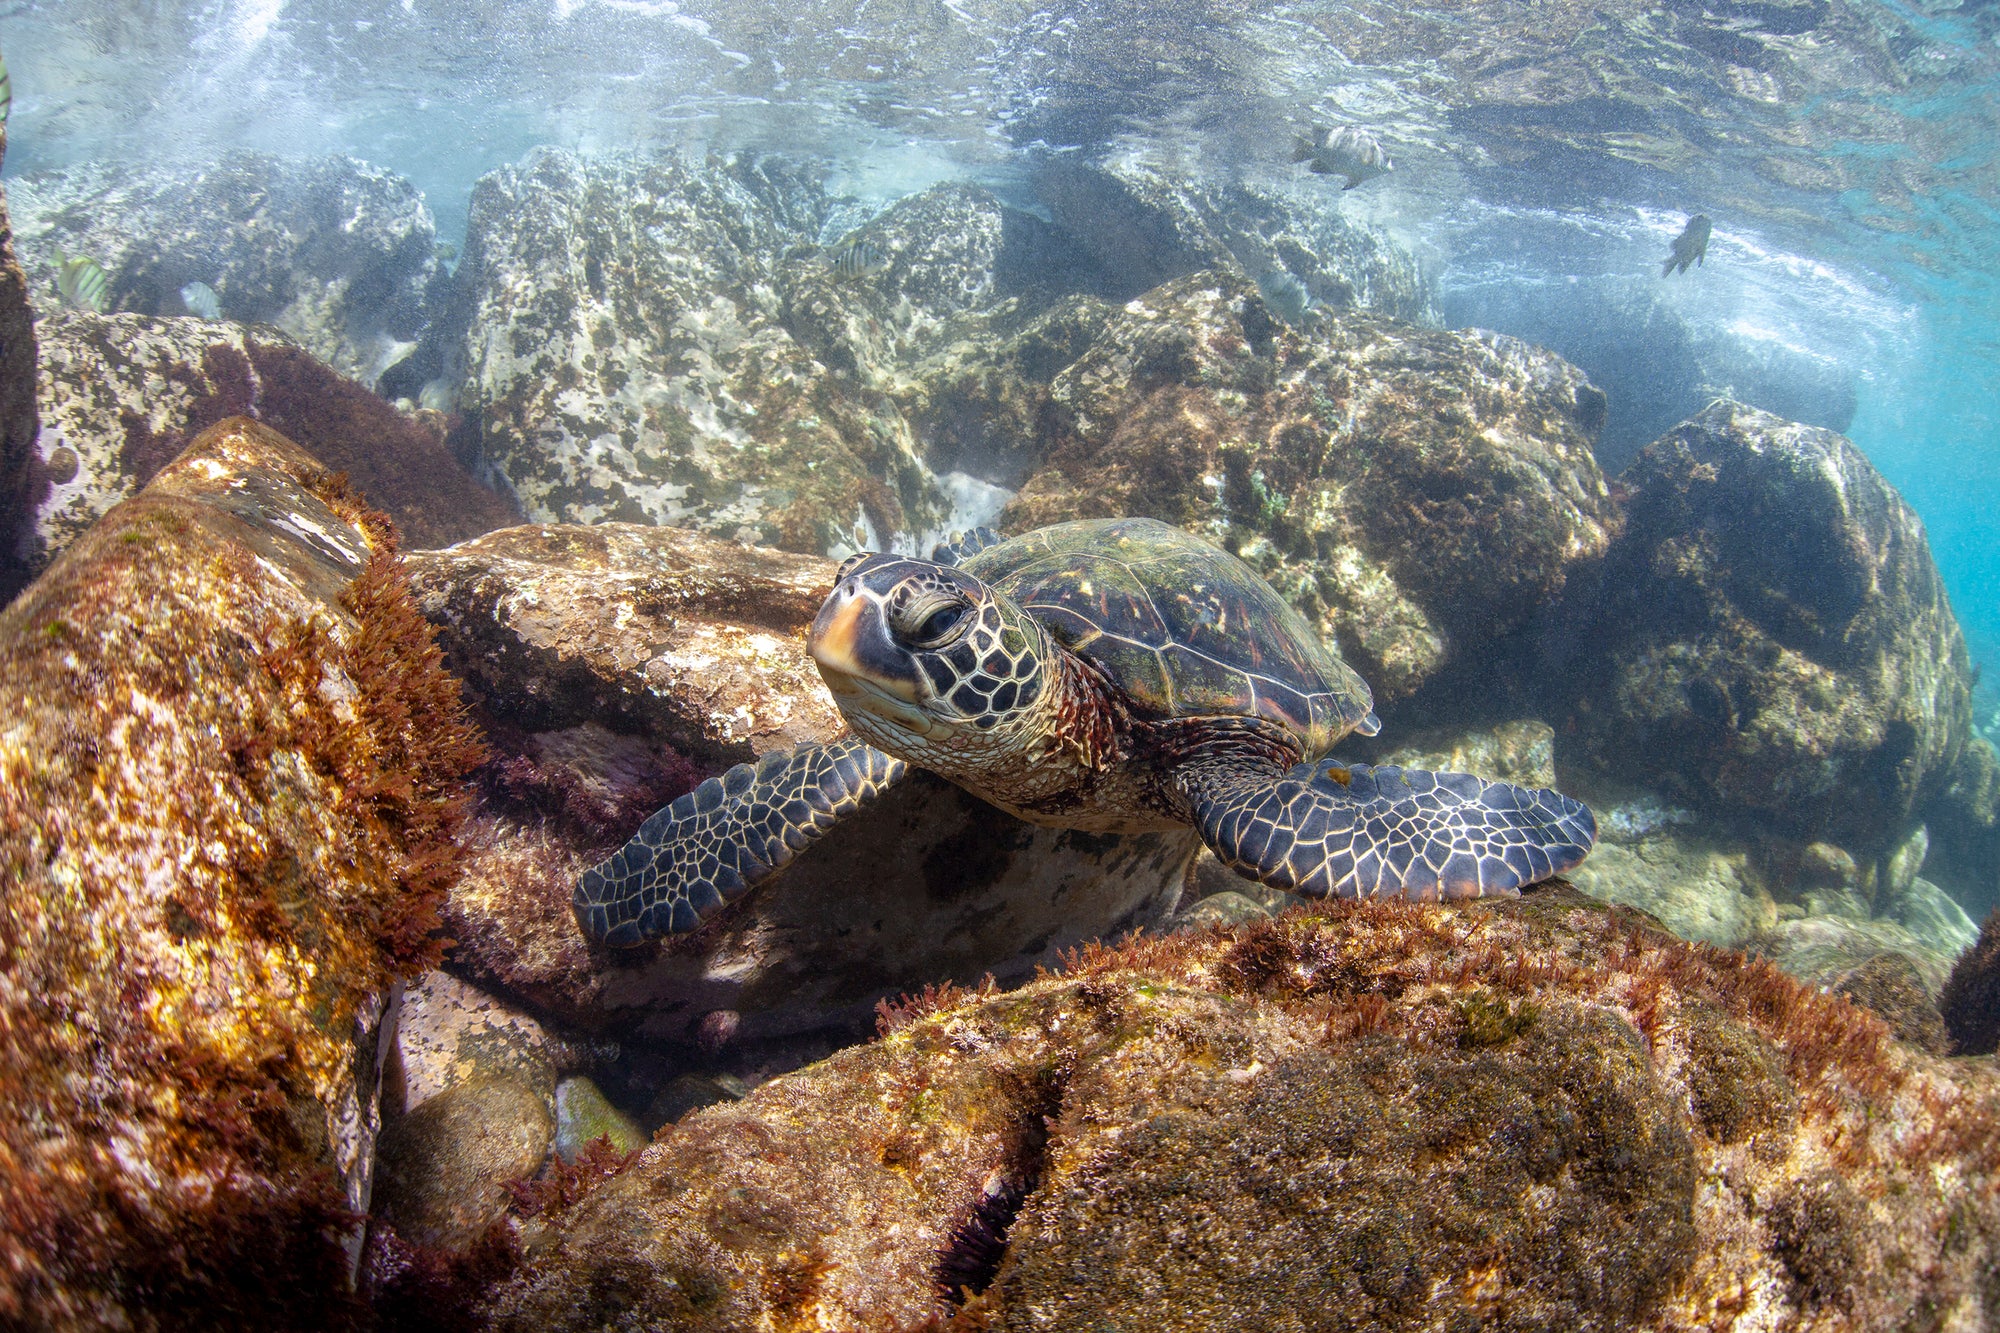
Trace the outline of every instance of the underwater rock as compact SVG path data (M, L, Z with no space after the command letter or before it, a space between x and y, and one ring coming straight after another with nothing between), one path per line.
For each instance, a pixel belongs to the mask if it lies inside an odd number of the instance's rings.
M329 470L343 472L364 497L394 518L405 541L418 546L444 545L515 521L509 504L466 474L437 433L399 414L367 389L336 374L299 348L258 330L194 319L63 311L40 320L41 467L48 483L24 543L23 560L38 570L115 504L138 491L204 430L231 415L250 414L305 447Z
M1146 515L1200 532L1241 556L1301 611L1369 682L1378 701L1394 704L1448 668L1471 666L1494 639L1522 628L1609 544L1618 515L1589 449L1603 399L1571 366L1525 343L1485 332L1429 332L1360 312L1330 316L1309 340L1274 323L1249 284L1210 273L1169 282L1120 308L1086 353L1056 377L1051 396L1064 421L1047 463L1005 512L1009 531L1079 517Z
M392 1017L394 1039L384 1062L382 1100L385 1117L392 1119L412 1113L433 1097L476 1078L508 1078L534 1089L551 1108L559 1075L582 1065L584 1054L530 1015L445 972L433 970L410 982L395 999Z
M612 1104L589 1077L578 1075L566 1079L556 1087L555 1103L557 1128L552 1148L563 1161L570 1162L582 1155L593 1140L606 1139L611 1149L621 1155L639 1150L649 1142L649 1137L634 1120Z
M1203 270L1234 267L1251 277L1273 272L1287 273L1303 284L1317 309L1366 310L1416 324L1437 324L1435 281L1409 252L1379 230L1353 221L1332 206L1310 207L1293 193L1247 182L1214 183L1174 165L1115 156L1092 162L1062 154L1048 158L1030 181L1036 198L1049 210L1052 225L1088 259L1067 276L1073 290L1089 291L1116 302L1129 300L1159 285Z
M48 480L35 446L39 421L36 398L36 337L26 278L15 254L5 188L0 185L0 607L10 600L33 573L19 548ZM0 119L0 162L5 162L6 123Z
M2000 907L1987 916L1975 945L1958 959L1940 997L1939 1008L1956 1054L1992 1054L2000 1044Z
M1621 480L1630 487L1626 529L1607 557L1597 598L1567 612L1573 656L1553 684L1575 696L1570 716L1584 757L1607 770L1724 817L1749 815L1802 838L1827 838L1869 858L1888 854L1919 803L1942 790L1967 736L1970 702L1968 655L1917 517L1853 445L1840 436L1722 400L1648 447Z
M818 360L786 329L780 290L789 266L818 263L807 243L722 161L630 156L591 158L540 148L519 164L484 176L473 191L466 255L455 280L470 287L462 407L479 425L483 465L506 482L530 519L573 522L622 521L689 527L791 550L824 553L839 545L879 545L936 530L951 507L928 474L895 407ZM843 285L843 299L868 303L858 284Z
M1759 930L1777 923L1778 907L1754 864L1749 850L1698 830L1675 827L1648 828L1633 835L1621 832L1615 824L1600 824L1602 837L1585 862L1565 875L1578 890L1601 902L1631 907L1647 913L1681 939L1725 947L1740 947Z
M548 1097L523 1078L483 1074L453 1085L427 1100L409 1114L385 1125L380 1140L375 1215L405 1243L445 1252L468 1250L506 1219L510 1198L506 1185L532 1176L544 1163L555 1133L555 1119Z
M0 908L9 927L0 965L0 1275L0 1321L31 1327L205 1325L220 1312L263 1327L319 1327L347 1317L353 1216L368 1209L377 1107L376 1056L381 999L395 979L435 964L437 905L460 857L455 841L479 744L406 587L388 524L303 450L258 423L235 417L207 431L134 498L112 509L0 615Z
M761 1326L910 1327L952 1319L992 1329L1295 1327L1302 1311L1338 1310L1360 1327L1410 1329L1499 1324L1579 1330L1700 1325L1885 1327L1913 1308L1947 1311L1966 1328L1991 1315L2000 1197L1979 1187L2000 1149L2000 1074L1900 1047L1877 1019L1741 956L1688 945L1558 888L1459 909L1391 903L1317 905L1283 919L1086 950L1068 970L1007 994L948 992L884 1009L884 1037L685 1118L627 1169L548 1222L530 1258L483 1305L499 1329L596 1328L611 1320L697 1330Z
M1974 735L1965 744L1942 792L1920 810L1930 837L1929 853L1924 864L1925 875L1949 890L1955 898L1976 914L2000 907L2000 762L1988 740Z
M1950 1038L1934 998L1936 986L1928 985L1921 966L1908 955L1886 950L1828 981L1826 989L1874 1012L1884 1020L1897 1038L1931 1055L1952 1054Z
M1395 747L1377 763L1442 772L1463 772L1534 788L1556 787L1554 728L1536 719L1505 722L1494 727L1465 732L1429 732L1410 737L1395 737Z
M832 738L845 728L804 649L804 632L831 587L835 564L673 529L607 524L587 528L519 527L411 558L412 577L455 670L463 674L498 751L473 833L471 865L455 886L446 915L458 969L581 1030L696 1045L711 1013L735 1014L728 1040L741 1046L829 1026L864 1026L878 998L941 980L1021 979L1067 946L1158 922L1173 910L1196 839L1191 830L1121 837L1030 827L943 781L920 774L834 830L776 882L750 895L695 933L627 952L589 947L570 912L575 876L625 840L650 812L710 773L773 749Z
M184 315L181 287L199 280L219 294L223 316L231 322L273 324L333 370L371 387L385 369L408 353L425 318L423 303L435 267L435 224L417 187L393 173L346 156L292 159L238 150L202 164L83 163L34 173L11 182L18 239L39 314L52 315L60 306L53 279L56 250L97 260L108 273L109 310L157 316Z

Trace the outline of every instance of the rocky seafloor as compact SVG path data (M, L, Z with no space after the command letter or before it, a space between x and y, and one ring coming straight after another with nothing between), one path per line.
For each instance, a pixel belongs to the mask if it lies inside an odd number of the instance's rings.
M808 165L765 158L595 158L544 149L477 186L463 260L441 265L423 200L389 174L346 160L54 173L10 183L13 235L0 248L0 490L13 595L0 627L0 1323L29 1327L1978 1329L2000 1319L2000 916L2000 799L2000 763L1972 727L1972 671L1918 519L1843 436L1724 399L1666 431L1613 480L1596 460L1607 399L1575 366L1520 339L1442 326L1424 269L1380 233L1249 190L1215 190L1108 163L1068 163L1045 219L964 184L927 189L858 224L886 265L857 279L825 262L849 209ZM840 731L802 641L841 554L990 521L1006 531L1107 513L1158 516L1237 551L1370 679L1385 726L1356 756L1560 785L1597 808L1601 843L1566 882L1466 906L1299 901L1233 877L1187 832L1120 838L1027 827L940 780L912 780L696 933L622 953L590 946L570 918L570 883L656 807L732 763ZM105 262L114 311L58 310L48 296L55 248ZM1288 321L1254 280L1281 267L1318 302ZM221 296L220 321L174 309L170 293L198 278Z

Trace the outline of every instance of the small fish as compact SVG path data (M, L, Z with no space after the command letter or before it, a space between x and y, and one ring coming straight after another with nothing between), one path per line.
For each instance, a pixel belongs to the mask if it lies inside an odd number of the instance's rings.
M439 377L425 382L420 389L417 401L420 408L447 414L456 409L458 397L457 387L447 378Z
M1306 162L1314 174L1345 176L1344 189L1351 189L1393 169L1393 162L1378 140L1366 131L1352 127L1331 130L1315 126L1312 131L1295 135L1291 158L1294 163Z
M206 283L193 281L180 288L180 296L188 312L208 321L215 321L221 319L221 305L217 293Z
M1302 324L1314 303L1311 293L1299 279L1283 269L1273 269L1257 278L1257 287L1267 307L1287 324L1296 326Z
M57 286L60 294L73 307L101 313L107 308L107 274L95 259L83 256L67 257L58 249L55 256L57 268Z
M6 66L4 57L0 55L0 125L5 125L11 113L11 78Z
M825 263L841 279L855 279L879 273L887 267L888 259L876 246L865 240L849 237L826 252Z
M1711 220L1705 215L1696 214L1689 219L1684 229L1671 243L1671 255L1664 261L1661 277L1677 272L1683 272L1692 264L1705 265L1705 254L1712 230Z
M434 256L439 263L449 265L458 257L458 247L452 242L441 240L434 243Z

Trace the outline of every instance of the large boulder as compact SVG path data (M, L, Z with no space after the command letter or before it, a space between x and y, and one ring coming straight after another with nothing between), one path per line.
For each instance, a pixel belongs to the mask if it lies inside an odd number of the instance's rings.
M191 318L61 311L40 320L40 388L43 406L37 463L44 482L20 556L31 569L41 568L115 504L138 492L203 430L232 415L252 415L310 450L329 469L344 472L367 499L393 516L407 542L422 547L445 545L514 521L511 507L457 464L436 426L398 413L366 388L335 373L301 348L268 330Z
M203 164L89 162L31 174L13 182L16 228L40 314L51 314L63 305L54 282L56 253L94 258L107 270L108 310L158 316L188 313L180 291L189 282L206 282L219 296L223 315L234 321L273 324L337 372L372 386L383 371L409 353L423 324L426 292L437 269L435 225L420 192L407 179L347 156L295 160L239 150Z
M1437 323L1435 280L1411 254L1382 231L1345 216L1332 198L1335 191L1316 182L1303 193L1238 179L1225 184L1185 170L1181 164L1115 154L1093 161L1062 155L1049 157L1032 176L1031 188L1068 246L1088 257L1088 264L1072 261L1068 281L1074 288L1124 302L1168 281L1208 269L1235 268L1252 277L1284 272L1302 284L1315 305L1334 311L1362 309L1420 325Z
M29 300L27 280L16 257L4 188L0 188L0 606L9 600L32 573L18 548L44 487L35 446L38 424L36 389L36 344L33 309ZM0 120L0 161L5 161L6 125Z
M139 496L111 510L0 616L0 1037L0 1321L25 1328L203 1324L223 1313L270 1327L317 1327L346 1319L352 1218L369 1205L375 1119L378 1019L391 982L436 960L434 929L478 745L401 574L388 526L317 462L265 426L236 417L205 433Z
M1941 790L1967 738L1970 686L1966 649L1917 517L1850 441L1827 430L1798 425L1722 400L1651 445L1627 472L1626 530L1609 556L1596 600L1570 616L1574 656L1551 680L1575 700L1570 716L1583 755L1603 767L1721 816L1749 816L1806 839L1825 837L1867 859L1886 854L1903 835L1918 804Z
M529 518L588 523L608 519L690 527L801 551L824 552L844 543L910 541L941 524L949 508L917 454L900 414L814 357L786 328L782 285L790 268L814 267L830 277L812 242L723 161L641 157L585 158L539 149L520 164L483 177L474 190L466 255L456 279L467 288L464 407L480 421L483 462L510 485Z
M885 1037L682 1120L622 1174L536 1226L526 1263L482 1305L498 1328L914 1327L953 1319L982 1328L1676 1328L1723 1311L1744 1324L1864 1329L1892 1324L1913 1308L1949 1311L1968 1328L1995 1314L1990 1272L2000 1248L2000 1197L1982 1186L2000 1126L2000 1080L1990 1066L1954 1065L1898 1045L1874 1017L1734 954L1694 948L1559 889L1477 908L1341 903L1271 921L1087 952L1070 971L1005 994L950 992L884 1012Z
M1123 306L1082 356L1055 376L1052 394L1063 432L1005 517L1017 529L1070 518L1140 513L1201 532L1241 555L1309 618L1369 681L1379 701L1394 704L1452 666L1477 670L1493 640L1525 628L1610 543L1618 514L1589 450L1603 398L1567 363L1517 340L1480 332L1431 332L1360 312L1329 316L1306 336L1275 321L1258 294L1239 279L1208 272L1168 283Z
M412 574L453 666L467 680L498 751L469 843L475 849L447 910L456 967L583 1030L709 1050L864 1024L880 998L937 981L1020 980L1076 943L1156 923L1173 910L1196 839L1191 830L1120 837L1030 827L942 780L919 774L835 829L782 875L691 934L628 952L591 948L569 908L576 875L625 840L651 811L711 772L770 750L830 739L845 726L804 650L804 632L833 583L833 561L748 547L682 530L603 525L515 528L411 559Z

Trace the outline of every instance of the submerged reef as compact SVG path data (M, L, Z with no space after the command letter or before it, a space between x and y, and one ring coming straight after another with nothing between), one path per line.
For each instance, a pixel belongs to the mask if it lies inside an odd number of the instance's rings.
M0 967L0 1321L23 1326L122 1326L129 1315L168 1325L226 1320L296 1328L338 1324L355 1312L344 1294L373 1171L376 1048L383 998L395 979L437 961L437 908L459 862L466 775L481 753L402 574L392 525L299 448L258 423L235 417L206 432L137 497L112 509L0 616L0 881L6 924Z
M70 311L40 321L40 393L45 405L39 451L45 485L21 559L38 569L119 501L137 492L203 431L231 415L251 414L306 448L328 469L342 471L367 499L391 514L405 539L422 548L448 544L514 521L510 505L464 472L434 427L397 412L362 386L335 373L305 351L262 330L189 318L163 318Z
M1471 1321L1547 1329L1684 1328L1810 1320L1821 1329L1884 1327L1920 1307L1944 1326L1977 1327L1990 1313L2000 1199L1976 1185L2000 1165L2000 1080L1989 1067L1946 1063L1897 1044L1875 1018L1740 956L1683 944L1630 916L1554 888L1483 908L1338 903L1258 924L1082 951L1066 970L1009 993L943 991L883 1011L883 1039L764 1085L741 1102L692 1114L583 1200L528 1224L528 1257L481 1309L497 1328L592 1328L614 1319L682 1328L801 1327L1073 1328L1107 1321L1150 1328L1431 1328Z
M1601 584L1567 612L1570 665L1556 676L1576 683L1571 719L1584 752L1595 764L1719 815L1746 814L1798 837L1830 839L1871 860L1892 850L1922 803L1942 793L1969 737L1970 671L1966 649L1917 517L1853 444L1830 431L1797 425L1737 403L1720 401L1647 447L1621 481L1629 488L1624 532L1606 558Z
M239 150L207 163L84 163L11 181L10 205L39 317L53 316L62 308L53 281L55 253L91 257L106 269L109 311L174 317L188 312L181 288L200 281L219 295L222 315L231 322L273 325L338 373L369 385L410 350L425 318L424 303L437 268L435 224L420 192L409 181L382 168L341 156L294 160Z
M28 281L16 257L4 186L0 186L0 606L9 601L30 576L12 548L46 483L37 464L36 439L39 426L35 370L37 351L33 312L28 295ZM0 119L0 162L5 162L6 123Z

